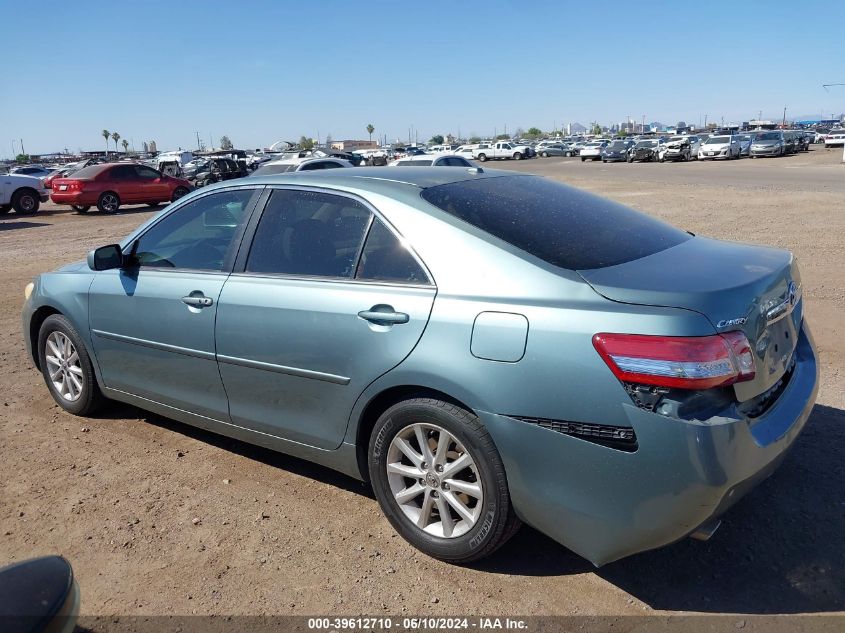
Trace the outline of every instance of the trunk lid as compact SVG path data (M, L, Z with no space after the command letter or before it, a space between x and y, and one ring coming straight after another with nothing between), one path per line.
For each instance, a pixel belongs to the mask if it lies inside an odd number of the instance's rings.
M701 313L710 320L716 332L740 330L747 336L754 354L756 374L754 380L735 384L734 388L739 401L749 400L773 387L791 365L803 317L803 307L800 274L792 254L786 250L694 237L678 245L640 259L610 267L578 271L579 275L599 294L611 300L624 303L689 309Z

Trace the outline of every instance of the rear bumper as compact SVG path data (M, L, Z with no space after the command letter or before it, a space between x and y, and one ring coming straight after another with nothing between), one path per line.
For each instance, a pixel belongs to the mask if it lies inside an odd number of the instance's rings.
M689 422L658 415L624 402L621 406L639 441L638 451L631 453L614 450L504 416L487 413L480 414L502 455L515 511L524 521L597 565L675 542L715 518L775 470L803 428L814 405L818 382L816 352L809 332L804 325L796 352L796 366L787 388L765 414L755 419L712 418L703 422Z
M92 199L90 195L83 192L61 192L53 191L49 196L53 203L64 205L74 205L81 206L96 204L96 198Z

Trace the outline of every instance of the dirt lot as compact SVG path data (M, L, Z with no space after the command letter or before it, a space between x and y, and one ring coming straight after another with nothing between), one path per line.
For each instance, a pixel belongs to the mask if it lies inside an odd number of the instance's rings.
M113 406L102 418L86 420L67 415L54 405L41 379L24 356L19 318L24 286L35 274L82 257L92 247L114 241L151 215L147 208L127 209L113 217L75 215L48 205L35 217L0 217L0 360L6 369L0 372L0 562L57 552L72 560L83 593L83 614L256 613L335 614L639 614L673 610L706 613L826 613L845 610L845 497L842 448L845 437L845 331L845 166L838 164L842 153L814 150L810 154L779 159L699 164L583 164L576 159L547 159L494 165L540 173L613 198L702 235L781 246L795 251L801 263L807 314L821 352L822 382L817 405L804 435L779 471L728 514L720 531L707 544L689 540L597 569L528 527L493 558L467 569L446 565L419 554L393 533L366 486L325 469L213 435L125 406Z

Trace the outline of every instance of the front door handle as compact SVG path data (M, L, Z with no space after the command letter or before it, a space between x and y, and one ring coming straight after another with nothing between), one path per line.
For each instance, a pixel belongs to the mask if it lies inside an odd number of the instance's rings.
M392 306L379 304L367 310L358 312L358 316L365 320L378 325L382 325L403 324L409 322L409 314L394 311Z
M181 298L181 301L187 305L193 307L197 307L199 308L212 306L214 300L201 294L192 294Z

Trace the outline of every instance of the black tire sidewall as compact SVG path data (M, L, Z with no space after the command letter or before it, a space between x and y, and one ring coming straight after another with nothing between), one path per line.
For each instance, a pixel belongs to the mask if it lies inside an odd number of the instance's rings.
M86 415L94 411L99 405L101 397L91 359L85 346L77 332L70 322L62 315L55 314L50 316L43 322L39 331L37 352L42 374L49 391L58 405L65 410L75 415ZM76 401L70 402L66 400L57 392L50 379L46 359L46 340L53 331L60 331L70 339L76 349L83 374L83 386L82 393Z
M116 192L107 191L109 192L104 192L98 197L97 204L97 209L102 213L109 214L117 212L121 203L120 198ZM117 205L115 209L110 211L104 208L102 202L104 195L113 195L117 200Z
M171 202L175 202L183 197L189 193L190 193L190 190L184 187L177 187L173 192L171 198ZM177 196L177 192L179 192L182 191L183 193Z
M459 563L482 558L497 548L507 525L511 511L503 465L490 437L474 416L454 406L430 400L413 400L394 405L379 418L371 436L368 455L369 472L374 492L388 520L400 535L420 550L438 559ZM478 523L463 536L446 539L430 535L411 524L395 501L387 479L386 466L390 443L398 432L413 423L433 424L444 428L461 442L470 453L476 465L484 493L483 508Z
M37 213L41 204L37 194L29 190L15 192L12 202L12 206L17 214L22 215L31 215ZM25 197L33 198L32 209L26 210L21 208L21 200Z

